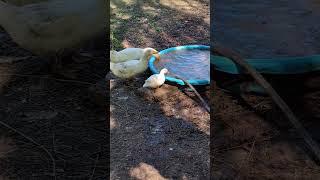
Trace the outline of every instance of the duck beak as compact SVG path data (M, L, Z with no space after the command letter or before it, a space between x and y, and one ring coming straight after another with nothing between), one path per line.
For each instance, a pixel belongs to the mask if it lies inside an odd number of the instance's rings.
M153 54L153 55L156 59L157 61L160 60L160 55L158 54Z
M153 54L158 54L159 52L157 50L153 50Z

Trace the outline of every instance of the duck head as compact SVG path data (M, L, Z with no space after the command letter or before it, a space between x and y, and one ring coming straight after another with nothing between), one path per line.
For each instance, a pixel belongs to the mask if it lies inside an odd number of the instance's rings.
M144 51L144 53L152 55L152 54L156 54L160 53L156 50L152 48L145 48Z
M145 48L144 50L144 54L145 58L149 60L153 54L158 60L160 58L159 53L158 51L152 48Z

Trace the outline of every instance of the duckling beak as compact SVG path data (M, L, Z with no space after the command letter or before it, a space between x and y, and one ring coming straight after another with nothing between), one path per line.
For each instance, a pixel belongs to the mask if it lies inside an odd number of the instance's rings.
M157 50L153 50L153 54L158 54L159 52Z

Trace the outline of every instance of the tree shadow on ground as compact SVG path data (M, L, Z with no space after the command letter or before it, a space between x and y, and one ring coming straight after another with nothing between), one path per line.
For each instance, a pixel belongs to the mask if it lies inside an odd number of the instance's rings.
M174 6L170 6L162 1L132 1L132 4L126 4L124 0L119 1L111 1L112 12L111 17L111 31L113 38L111 46L115 49L121 49L126 46L147 47L147 46L161 49L180 45L201 43L202 44L208 45L210 41L209 32L209 21L204 20L210 16L204 12L209 12L209 1L204 1L197 4L197 9L183 11L183 10L174 8Z
M171 85L166 85L158 90L152 91L150 97L141 96L140 88L150 72L149 71L136 78L139 79L126 85L117 78L112 79L110 92L111 112L111 159L111 178L136 178L134 168L141 168L141 163L145 163L152 167L144 169L156 169L161 177L172 179L190 178L203 179L209 179L209 114L205 112L199 104L178 89ZM209 36L209 1L176 1L154 0L149 1L111 0L111 48L118 50L128 47L152 47L160 50L166 48L182 45L193 44L201 44L208 45L210 41Z
M42 66L36 66L36 60L41 61L46 61L46 59L34 56L29 52L18 47L5 32L1 31L0 36L1 41L0 48L0 61L7 58L20 58L26 57L30 59L30 63L35 63L34 68L31 72L21 72L16 70L30 69L32 66L24 68L18 68L13 64L6 65L5 63L1 63L0 73L6 73L5 68L13 70L9 72L15 74L6 81L2 83L0 97L0 120L32 139L50 152L54 159L56 166L56 172L55 176L59 179L77 178L88 179L91 177L104 179L108 177L107 172L107 133L105 117L105 109L98 106L92 102L92 98L88 92L88 84L93 84L101 78L105 76L105 69L106 63L105 58L100 54L104 54L105 48L98 48L100 45L90 44L81 50L94 56L92 59L86 59L82 62L71 64L65 66L66 71L74 72L75 77L74 82L70 81L66 82L56 81L54 77L48 73L48 64L39 64ZM42 179L53 179L52 169L53 167L52 160L40 146L33 143L29 140L17 133L1 125L0 136L10 137L15 150L0 159L0 174L6 177L21 179L27 178ZM77 83L77 81L88 82L87 84ZM28 75L26 76L18 76L22 74Z
M112 125L111 134L111 178L115 179L119 178L128 179L133 177L132 171L136 168L141 166L141 163L145 163L156 169L162 177L172 179L190 178L209 179L209 135L206 129L193 123L191 118L180 116L182 110L186 109L190 115L194 113L192 108L171 108L169 115L167 108L160 103L161 99L157 98L151 100L151 98L144 99L144 95L133 91L138 86L126 87L120 82L114 79L111 86L111 96L110 100L111 106L111 121ZM173 95L172 91L164 90L162 96L164 98ZM199 117L198 121L204 121L208 120L208 116L203 118ZM171 101L179 101L178 97L171 99Z
M245 101L222 91L217 87L213 98L214 114L211 127L213 137L211 141L212 150L214 158L212 162L211 170L217 179L221 178L258 179L296 179L306 178L315 179L319 178L319 167L311 158L305 149L300 138L282 114L269 98L250 95L243 95ZM281 1L258 2L254 1L246 2L216 1L214 9L216 13L212 20L215 28L211 30L211 35L215 41L240 52L244 57L253 58L266 58L278 56L300 56L318 53L319 49L318 41L319 35L317 20L320 16L314 5L310 6L312 1ZM286 78L274 84L276 89L305 125L317 126L314 119L319 111L319 107L316 103L319 99L319 86L315 87L314 92L307 92L307 83L296 78L290 80ZM313 102L306 104L305 95L312 93L308 100ZM314 74L309 79L318 79L319 75ZM288 93L290 88L296 93Z

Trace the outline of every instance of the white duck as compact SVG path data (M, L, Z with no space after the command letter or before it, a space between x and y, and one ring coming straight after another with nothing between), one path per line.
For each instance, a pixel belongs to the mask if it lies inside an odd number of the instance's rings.
M143 48L126 48L126 49L119 51L111 50L110 53L110 58L111 62L117 63L120 62L124 62L130 60L136 59L140 59L142 54L143 54L144 50Z
M144 87L153 88L157 88L164 84L165 80L165 74L168 73L168 70L165 68L161 70L159 74L155 74L151 76L146 80L145 81L144 85L142 86Z
M7 31L14 41L22 47L31 51L36 54L45 54L55 52L73 47L81 43L82 42L91 38L98 33L104 30L105 22L105 0L78 0L76 4L74 0L50 0L26 5L20 7L8 4L0 1L0 25Z
M159 52L152 48L145 48L140 56L140 59L136 59L125 61L127 62L122 62L116 63L110 62L110 69L114 75L120 78L125 79L129 79L147 70L148 66L148 61L152 55L157 54Z
M7 3L12 4L17 6L21 6L29 4L37 3L47 1L49 0L1 0Z
M50 0L19 6L6 3L0 0L0 26L4 28L15 42L23 48L28 50L38 55L56 55L61 52L75 48L96 36L105 31L106 1L104 0Z

